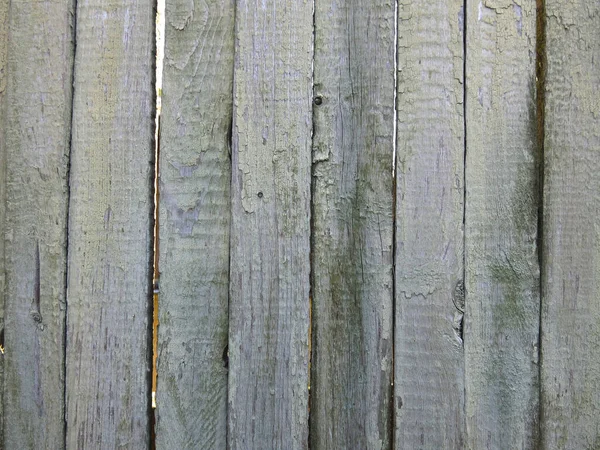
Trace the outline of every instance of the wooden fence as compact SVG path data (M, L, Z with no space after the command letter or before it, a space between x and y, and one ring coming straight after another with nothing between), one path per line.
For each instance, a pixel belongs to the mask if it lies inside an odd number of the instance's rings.
M155 0L0 0L0 238L1 418L4 449L387 449L600 449L600 17L597 0L167 0L158 186L158 243L154 239L155 115ZM156 409L152 409L153 264L159 277Z

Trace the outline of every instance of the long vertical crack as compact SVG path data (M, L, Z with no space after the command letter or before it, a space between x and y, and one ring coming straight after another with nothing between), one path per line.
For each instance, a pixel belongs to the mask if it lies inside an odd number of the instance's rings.
M311 393L313 352L313 309L314 281L314 229L315 207L314 203L315 181L315 165L313 161L313 143L315 131L314 102L311 102L313 112L312 117L311 142L311 178L310 182L311 186L310 195L310 254L309 261L310 265L309 278L309 314L308 337L308 353L309 357L308 366L308 416L308 449L310 450L312 438L311 434L311 409L312 397ZM311 74L311 95L315 98L315 59L316 37L316 7L315 0L313 0L312 4L313 24Z
M544 161L545 117L545 90L547 59L546 46L546 9L545 0L536 0L536 134L538 182L537 190L538 200L537 248L540 273L539 280L539 327L537 352L538 350L538 385L538 448L544 448L542 428L543 420L543 400L542 373L542 334L543 330L542 317L543 297L544 263L543 244L543 230L544 172L545 168Z
M67 398L67 341L68 319L68 297L69 247L69 227L70 201L71 197L70 192L71 162L71 154L73 135L72 131L74 118L75 78L75 60L77 45L77 10L78 0L73 0L72 5L71 27L72 29L72 56L71 77L70 84L73 88L71 94L71 115L70 119L71 129L69 135L70 136L68 145L69 155L67 166L66 176L69 181L66 192L67 199L66 218L65 266L64 281L64 291L65 295L64 302L64 319L63 340L62 344L64 353L62 362L63 366L63 448L67 449L67 409L68 405Z
M398 0L395 0L394 5L394 69L393 78L394 82L393 109L393 134L392 143L393 147L392 156L392 259L392 325L391 335L392 341L390 396L389 400L390 406L389 410L390 432L390 444L394 449L395 445L396 416L394 383L395 379L396 321L396 274L397 220L396 216L397 208L397 192L396 175L397 153L397 137L398 101L398 53L399 49L398 42L398 11L399 7Z

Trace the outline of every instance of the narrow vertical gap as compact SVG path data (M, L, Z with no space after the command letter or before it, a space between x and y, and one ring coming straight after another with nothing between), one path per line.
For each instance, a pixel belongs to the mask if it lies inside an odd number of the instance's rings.
M5 265L6 258L5 251L5 245L2 245L0 256L4 262L1 269L4 273L1 274L3 281L1 285L2 289L0 301L2 302L0 305L0 410L2 413L0 419L0 448L4 448L5 429L4 424L4 419L6 415L4 407L4 387L5 353L4 343L5 307L5 303L7 295ZM6 232L5 226L6 212L6 178L7 173L6 164L6 143L0 142L0 179L3 183L0 187L0 207L2 210L0 213L0 219L2 223L0 239L4 239ZM3 42L0 42L0 59L4 62L5 66L0 70L5 70L0 77L0 83L7 78L7 72L6 68L7 64L10 2L5 0L3 6L5 14L0 22L0 32L4 37ZM6 122L3 108L0 118L0 140L5 140L5 130ZM5 91L0 94L0 107L5 105L5 99L6 93Z
M543 357L542 350L542 337L543 327L542 320L544 267L543 238L543 212L545 163L544 162L545 116L545 90L547 61L546 44L546 9L545 0L536 0L536 123L538 186L537 185L538 206L537 241L538 261L540 273L539 278L539 313L538 354L538 448L544 448L543 435L543 409L542 362Z
M154 195L153 200L154 206L153 215L154 219L153 234L153 262L152 285L152 331L151 335L152 349L151 394L151 437L150 448L155 450L155 435L156 417L155 413L156 403L156 394L158 373L157 368L158 344L158 327L159 275L159 170L161 105L162 91L162 77L164 54L165 10L165 0L157 0L156 7L155 32L155 48L156 52L155 69L155 130L154 137L155 141L154 154Z
M315 97L315 59L316 37L316 7L315 0L313 0L312 4L313 24L311 74L311 91L312 124L310 145L311 151L310 208L310 254L309 261L310 265L309 278L309 307L308 350L309 361L308 362L308 425L308 449L311 449L312 440L311 413L312 399L311 390L313 367L313 305L314 283L314 231L315 209L314 201L315 181L315 166L313 160L313 143L315 131L315 114L314 101L312 101Z
M463 140L463 210L463 282L465 286L465 296L466 294L466 217L467 195L466 181L467 179L467 23L468 9L467 0L464 0L463 7ZM463 347L464 345L464 335L463 337ZM464 323L465 318L463 318Z
M394 381L396 372L395 367L396 362L395 358L396 344L396 260L397 238L397 184L396 180L397 148L397 138L398 100L397 96L398 54L399 49L398 42L398 11L399 7L398 0L394 1L394 69L393 78L394 82L393 105L392 172L392 324L391 337L392 343L390 393L390 428L389 432L391 449L395 449L396 417L396 405Z
M64 276L64 305L65 310L64 315L63 341L62 343L64 355L63 356L63 448L67 448L68 415L67 386L67 357L68 303L68 295L69 249L70 203L71 197L70 193L71 165L71 157L73 134L75 88L75 64L77 45L77 10L78 0L73 0L72 5L71 21L72 37L72 61L70 86L72 87L71 96L71 111L68 150L69 148L69 155L67 159L67 168L66 175L68 182L66 194L67 198L66 219L65 265L66 265Z
M396 140L397 136L397 85L398 63L398 0L395 0L394 5L394 56L393 54L394 62L394 71L393 76L394 84L393 103L394 101L393 118L393 138L392 173L395 181L396 165L396 158L397 144ZM395 192L395 185L394 190Z
M467 127L467 83L468 79L467 70L467 56L468 50L467 46L468 40L467 36L468 28L468 0L464 0L462 8L463 42L463 156L463 257L462 277L464 302L463 307L463 314L461 330L461 334L463 353L463 444L468 439L466 422L467 412L467 397L466 390L467 388L466 375L467 368L465 355L466 341L467 303L467 285L466 281L467 261L467 231L466 226L467 204L467 152L468 148Z

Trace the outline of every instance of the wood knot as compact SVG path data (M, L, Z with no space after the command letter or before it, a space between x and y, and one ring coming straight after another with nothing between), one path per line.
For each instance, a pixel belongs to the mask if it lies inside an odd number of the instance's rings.
M37 311L30 311L30 315L34 321L35 322L39 324L41 324L43 320L42 315Z
M465 289L463 280L458 280L455 286L454 291L452 295L452 300L457 310L464 314L465 304Z

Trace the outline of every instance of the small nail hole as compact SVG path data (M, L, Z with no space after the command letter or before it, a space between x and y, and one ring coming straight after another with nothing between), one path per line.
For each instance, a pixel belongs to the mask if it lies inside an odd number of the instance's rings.
M257 196L260 198L263 198L263 193L262 192L258 192Z
M323 100L322 96L319 95L315 97L314 100L315 105L321 105L323 101Z

